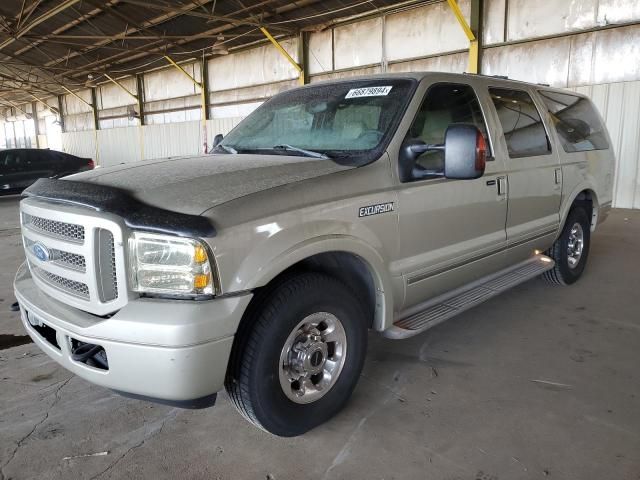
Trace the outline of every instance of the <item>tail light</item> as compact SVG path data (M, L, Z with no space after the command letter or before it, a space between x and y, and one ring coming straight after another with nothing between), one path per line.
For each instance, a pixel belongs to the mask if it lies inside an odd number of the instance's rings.
M90 159L88 163L89 164L87 164L90 169L94 169L95 167L95 163L93 159Z

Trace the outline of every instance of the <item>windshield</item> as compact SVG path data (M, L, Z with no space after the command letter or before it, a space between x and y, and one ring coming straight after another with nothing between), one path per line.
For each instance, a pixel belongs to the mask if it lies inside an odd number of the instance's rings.
M343 82L309 87L289 91L278 95L258 108L229 133L218 146L215 153L241 153L282 154L332 159L338 163L350 165L363 165L376 159L382 152L396 129L417 84L416 80L379 78L372 80Z

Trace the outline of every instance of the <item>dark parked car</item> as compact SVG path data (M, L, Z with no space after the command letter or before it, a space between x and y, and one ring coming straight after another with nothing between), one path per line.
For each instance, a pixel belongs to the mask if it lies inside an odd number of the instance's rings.
M95 165L92 159L78 157L58 151L41 149L11 149L0 151L0 195L19 193L40 178L57 178L83 171L93 169Z

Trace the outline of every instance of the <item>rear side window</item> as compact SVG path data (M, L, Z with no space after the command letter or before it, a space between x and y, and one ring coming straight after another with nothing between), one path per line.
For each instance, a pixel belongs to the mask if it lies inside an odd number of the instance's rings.
M544 155L551 153L550 143L539 113L530 95L525 91L509 89L490 88L489 91L501 123L510 158L514 158Z
M4 165L8 168L14 168L19 169L24 166L24 162L22 157L20 153L16 152L7 152L4 158Z
M605 128L598 114L590 100L579 96L547 91L538 91L553 120L554 126L564 149L566 153L605 149L609 148Z
M420 140L425 143L435 145L444 144L446 129L453 124L471 124L477 127L487 140L487 129L478 99L474 91L469 85L455 84L436 84L430 87L409 131L407 138L413 140ZM444 151L427 151L416 160L417 168L440 173L444 171Z

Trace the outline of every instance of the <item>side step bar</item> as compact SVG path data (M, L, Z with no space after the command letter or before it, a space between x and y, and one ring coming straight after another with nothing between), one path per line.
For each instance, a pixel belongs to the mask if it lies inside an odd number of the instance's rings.
M402 313L400 318L394 322L393 326L382 333L385 337L393 339L404 339L418 334L509 289L537 276L554 267L556 262L541 253L531 258L514 266L483 278L440 296Z

